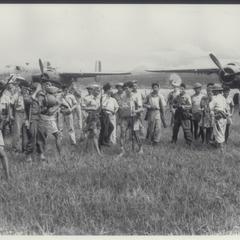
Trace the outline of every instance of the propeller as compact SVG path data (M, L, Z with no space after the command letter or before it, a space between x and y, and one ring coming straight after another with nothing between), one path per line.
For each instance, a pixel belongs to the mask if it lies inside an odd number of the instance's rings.
M209 55L211 59L221 71L222 72L224 77L229 78L237 76L235 75L240 75L240 72L232 73L227 73L224 69L219 61L216 57L216 56L211 53Z
M217 58L211 53L209 55L211 59L222 72L224 72L224 74L227 74L224 70L221 64Z

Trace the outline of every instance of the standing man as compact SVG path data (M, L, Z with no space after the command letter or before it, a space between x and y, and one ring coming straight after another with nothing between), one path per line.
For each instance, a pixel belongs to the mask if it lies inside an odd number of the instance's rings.
M4 141L3 135L2 133L3 125L5 118L6 107L7 109L9 105L10 104L6 102L6 96L2 95L0 95L0 157L2 164L6 179L7 181L9 178L9 163L8 158L5 151L4 146L5 146ZM5 83L2 81L0 81L0 91L5 87Z
M121 112L120 112L122 107L123 101L124 92L123 88L124 84L120 82L118 83L117 83L115 87L116 87L117 91L114 95L113 93L113 98L115 98L119 107L119 108L116 114L116 127L115 125L116 133L116 140L120 134L121 136L121 132L119 135L119 131L121 131L120 126L120 116Z
M232 118L234 111L234 105L233 98L229 95L230 91L230 88L228 86L224 86L223 91L223 96L225 97L227 105L227 121L225 135L225 142L227 143L229 136L230 131L230 127L232 123Z
M161 132L161 121L162 119L163 126L166 127L165 118L164 112L165 114L164 104L161 97L159 95L159 84L157 83L153 83L152 85L152 89L153 91L148 95L144 104L144 107L148 108L147 109L146 118L144 119L148 121L147 138L149 140L154 144L158 144L160 140Z
M99 148L99 137L101 125L100 121L99 114L101 103L101 95L100 97L101 90L99 86L97 85L92 85L92 95L88 97L88 101L85 102L86 105L82 108L87 112L86 126L87 136L86 149L88 149L89 144L93 144L99 156L102 156L101 152Z
M223 148L225 140L225 135L227 120L228 113L227 110L227 103L226 99L223 95L223 89L221 85L219 84L215 84L212 88L213 95L212 100L209 105L211 113L212 122L213 126L213 134L215 139L215 143L217 147L219 147L223 152Z
M209 104L212 100L212 95L213 97L212 90L212 86L214 85L213 83L209 83L207 86L207 95L202 97L200 104L201 110L202 111L200 123L199 122L200 129L199 134L201 137L202 142L203 144L205 140L207 144L211 141L213 130L210 112Z
M192 141L191 124L191 116L190 112L192 105L191 101L191 97L186 93L185 88L186 90L186 86L183 82L180 86L180 94L174 99L173 104L173 108L175 109L174 120L172 143L176 143L180 126L182 126L184 134L184 137L188 145L191 145Z
M40 158L42 161L46 160L45 156L46 144L47 138L50 133L54 136L56 145L59 155L61 155L61 133L57 125L57 114L59 110L60 104L60 103L55 95L58 91L58 88L53 86L54 81L53 83L51 80L46 79L42 79L41 85L42 89L38 94L37 97L37 101L39 102L40 108L39 122L38 125L39 129L38 138L38 142L40 153Z
M132 94L133 98L135 98L138 103L139 107L143 108L143 101L145 98L145 97L140 91L138 88L138 84L137 80L133 80L132 83L133 83ZM140 136L143 136L144 134L144 128L142 119L142 115L140 111L139 113L136 114L136 118L140 119L139 120L139 132Z
M195 92L195 94L191 97L192 105L192 130L194 137L195 141L198 137L199 133L198 134L199 127L199 123L201 119L201 108L200 103L203 96L203 94L201 94L202 86L200 83L195 83L194 87L193 88Z
M113 135L112 139L112 143L116 145L116 114L118 110L119 106L115 98L112 97L112 86L108 83L103 86L104 94L102 97L102 101L101 118L100 117L101 125L100 137L99 140L100 146L103 145L109 146L111 138L112 134Z
M140 128L142 123L141 122L139 118L139 114L143 111L142 104L142 102L138 102L138 98L134 97L134 95L133 91L134 87L132 82L127 82L124 86L125 93L123 97L123 103L120 109L121 114L120 117L121 135L120 139L121 149L122 151L121 156L125 151L126 137L129 132L131 133L132 141L132 147L134 147L134 140L135 140L138 146L138 153L142 154L143 153L142 144L140 137Z
M74 111L73 110L73 115L75 115L78 122L78 125L77 123L79 130L79 136L76 138L81 141L82 140L84 139L83 134L83 118L81 106L82 104L82 98L81 94L82 95L80 90L74 85L72 85L71 92L75 97L77 102L77 105Z
M167 102L167 106L168 104L171 115L170 122L170 126L173 126L174 120L175 108L173 108L173 102L176 97L180 94L180 84L182 83L175 81L174 80L171 84L173 88L173 92L172 90L168 95Z
M29 85L25 80L21 80L21 81L16 88L16 91L15 96L13 99L12 105L13 115L14 120L13 123L13 139L12 144L16 151L21 152L23 151L22 144L22 127L26 118L25 114L24 103L24 95L30 90L28 89Z
M73 111L76 109L77 105L77 101L74 95L70 93L69 89L67 86L63 86L63 93L61 107L60 113L62 114L63 125L65 122L70 139L72 145L76 145L76 137L74 125L73 116Z

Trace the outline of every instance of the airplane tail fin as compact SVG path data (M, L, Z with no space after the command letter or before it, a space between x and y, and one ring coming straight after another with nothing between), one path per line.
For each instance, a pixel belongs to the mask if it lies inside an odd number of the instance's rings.
M102 65L100 60L96 60L98 61L95 61L95 72L101 72L102 70ZM99 82L100 81L100 77L98 76L96 76L95 79L96 82Z

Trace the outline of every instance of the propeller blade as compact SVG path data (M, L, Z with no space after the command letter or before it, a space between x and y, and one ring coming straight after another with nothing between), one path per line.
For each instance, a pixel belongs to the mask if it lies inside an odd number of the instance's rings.
M211 59L216 65L219 69L225 73L224 69L223 69L221 64L217 58L211 53L209 55Z
M44 73L44 67L41 59L39 57L39 65L42 76Z

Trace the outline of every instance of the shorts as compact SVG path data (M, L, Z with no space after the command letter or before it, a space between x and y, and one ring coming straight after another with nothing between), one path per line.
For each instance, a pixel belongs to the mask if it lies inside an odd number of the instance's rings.
M45 132L47 134L53 134L59 132L59 129L58 129L56 120L45 120L39 119L39 130Z

